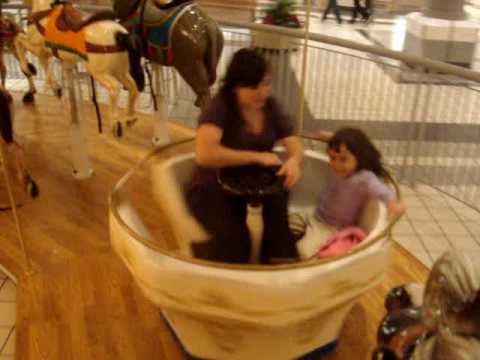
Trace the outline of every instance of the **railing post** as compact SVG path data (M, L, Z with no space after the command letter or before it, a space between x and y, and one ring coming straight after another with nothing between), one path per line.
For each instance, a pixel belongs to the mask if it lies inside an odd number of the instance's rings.
M168 133L167 125L168 115L168 104L165 96L165 92L162 86L162 80L166 80L160 74L162 70L159 65L153 64L153 73L155 93L158 109L155 114L154 123L154 133L152 141L155 146L159 146L167 144L171 141L170 137Z
M86 139L86 134L84 114L82 108L79 104L83 102L81 91L79 84L75 79L78 79L78 72L75 65L70 65L64 64L64 71L70 111L71 146L73 161L73 176L77 179L85 179L90 177L93 172L90 166L89 162Z
M305 25L305 29L303 43L303 52L302 71L302 75L300 87L300 94L298 108L298 132L302 134L304 127L305 99L306 76L307 72L308 60L308 49L309 33L311 14L312 0L307 0L307 11Z

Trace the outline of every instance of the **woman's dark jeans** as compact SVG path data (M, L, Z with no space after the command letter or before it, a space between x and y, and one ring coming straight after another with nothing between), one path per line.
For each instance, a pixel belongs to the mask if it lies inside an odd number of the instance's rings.
M205 243L192 243L192 250L195 257L229 263L249 263L251 245L250 236L246 223L247 209L247 199L241 197L228 194L222 190L220 186L214 185L193 186L187 193L187 203L193 215L203 226L211 236L210 240ZM262 198L264 228L262 241L261 258L261 263L269 263L269 259L276 258L297 258L297 253L293 237L288 226L288 191Z

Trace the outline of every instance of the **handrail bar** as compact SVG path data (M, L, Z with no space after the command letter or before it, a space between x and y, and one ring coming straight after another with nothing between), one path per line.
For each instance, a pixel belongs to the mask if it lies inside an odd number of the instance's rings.
M392 50L376 46L363 44L353 41L317 33L310 33L309 40L315 41L369 53L380 56L400 61L409 64L432 69L439 72L457 76L469 80L476 82L480 82L480 72L469 70L462 67L431 59L394 50ZM256 31L261 31L279 34L303 40L304 36L304 31L297 29L292 29L284 27L270 25L251 23L245 23L223 20L219 22L222 26L233 27L238 27L245 28Z

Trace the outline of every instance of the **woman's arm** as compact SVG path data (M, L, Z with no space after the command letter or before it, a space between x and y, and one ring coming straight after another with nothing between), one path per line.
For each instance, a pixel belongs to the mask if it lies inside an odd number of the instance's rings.
M334 135L334 133L329 131L321 130L317 132L312 135L317 139L324 142L329 142L330 140Z
M304 154L303 151L303 146L301 142L297 136L291 136L281 139L287 151L288 157L287 161L283 165L277 174L281 176L285 176L285 180L284 184L285 188L289 189L293 187L300 179L302 175L303 159Z
M196 160L199 165L204 167L217 168L232 166L238 166L256 164L263 166L278 166L282 164L281 160L275 154L268 152L260 152L244 150L235 150L222 145L221 140L223 133L222 129L212 124L208 123L200 126L197 131L196 144Z

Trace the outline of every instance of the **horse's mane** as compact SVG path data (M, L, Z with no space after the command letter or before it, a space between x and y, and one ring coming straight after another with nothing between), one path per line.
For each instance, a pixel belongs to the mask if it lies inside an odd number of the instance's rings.
M0 89L0 112L2 115L0 118L0 132L3 140L8 144L12 142L13 140L12 116L10 107L11 101L10 95L4 90Z
M433 334L428 340L417 345L412 360L441 360L445 359L466 360L478 360L478 355L480 351L480 341L478 337L478 328L475 324L478 316L476 307L478 306L480 290L480 272L474 260L465 254L455 251L450 251L443 255L434 265L430 274L425 291L425 296L423 306L423 322L429 327Z

